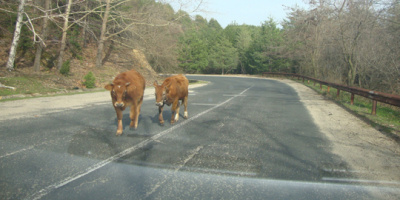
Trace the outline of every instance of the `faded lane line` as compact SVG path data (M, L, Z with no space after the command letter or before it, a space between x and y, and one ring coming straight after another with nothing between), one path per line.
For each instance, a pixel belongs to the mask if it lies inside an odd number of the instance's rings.
M344 178L326 177L322 177L322 180L325 181L337 182L352 183L356 183L373 184L377 184L394 185L400 185L400 182L396 181L377 180L359 179Z
M181 127L192 121L209 112L227 103L238 96L233 96L225 101L194 116L170 128L155 135L148 139L143 141L138 144L104 160L80 172L68 177L61 181L48 186L41 190L24 199L31 199L36 200L48 194L54 190L59 188L82 177L87 175L94 171L103 167L110 163L127 155L145 146L151 142L156 140L161 137L167 134L172 132L172 131ZM244 94L248 90L254 86L251 86L238 94L239 96Z
M240 95L242 94L237 95L229 94L223 94L223 96L230 97L244 96L247 96L245 95Z
M194 105L207 106L215 106L219 104L214 104L200 103L189 103L190 105Z
M43 145L52 144L61 140L64 141L68 141L64 139L66 139L71 136L68 135L68 136L63 137L56 139L43 142L39 144L29 146L25 148L20 149L9 153L3 154L5 155L0 155L0 159L10 156L11 156L18 153L33 149L33 148ZM67 140L70 141L72 140Z
M196 155L198 154L201 149L203 149L203 146L198 146L195 150L191 151L188 157L180 164L174 169L174 173L175 173L184 167L185 164L189 161ZM147 191L145 198L147 198L152 194L168 180L174 174L172 174L164 176L164 179L160 180L148 193Z

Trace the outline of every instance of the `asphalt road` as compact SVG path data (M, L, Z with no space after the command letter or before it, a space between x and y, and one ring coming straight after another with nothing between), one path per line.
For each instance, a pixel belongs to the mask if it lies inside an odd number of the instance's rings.
M189 118L184 120L182 108L180 121L173 125L169 123L171 114L169 106L164 109L165 126L160 126L158 122L158 112L153 95L146 96L139 119L138 130L129 130L129 110L124 111L124 131L122 136L116 137L116 115L109 99L101 102L71 108L55 109L50 112L37 111L40 114L6 118L0 119L0 199L267 199L395 199L400 197L399 185L391 184L387 186L368 184L339 183L331 180L341 175L327 169L331 166L340 166L348 169L346 161L336 154L332 153L331 141L320 131L294 89L288 85L274 80L262 79L209 76L188 76L189 79L196 79L210 81L206 86L190 89L188 110ZM63 98L65 102L82 97L78 95ZM357 178L347 174L347 179ZM51 101L50 97L44 101Z

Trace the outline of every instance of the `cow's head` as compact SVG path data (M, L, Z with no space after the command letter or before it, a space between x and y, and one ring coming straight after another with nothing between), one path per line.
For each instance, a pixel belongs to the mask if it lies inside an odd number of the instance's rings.
M130 84L130 82L126 82L128 83L111 83L106 85L105 88L106 89L110 91L114 104L115 107L120 108L124 107L125 106L125 102L124 102L128 93L130 89L134 89L135 87L135 86Z
M156 103L157 106L163 106L165 101L166 101L167 87L166 87L163 85L158 85L157 81L155 81L153 85L154 85L155 89L155 93Z

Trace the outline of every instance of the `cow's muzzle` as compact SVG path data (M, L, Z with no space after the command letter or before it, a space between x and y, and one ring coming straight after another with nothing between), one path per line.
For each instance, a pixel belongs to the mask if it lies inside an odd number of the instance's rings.
M124 103L122 102L116 102L114 105L115 107L120 108L124 107Z

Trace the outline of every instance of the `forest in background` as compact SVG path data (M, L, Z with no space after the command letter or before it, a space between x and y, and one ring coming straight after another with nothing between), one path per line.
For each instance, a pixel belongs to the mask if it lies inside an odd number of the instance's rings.
M97 68L103 67L112 53L136 50L143 52L154 71L163 73L171 72L222 74L259 74L263 72L287 72L305 75L328 81L396 94L400 94L400 0L307 0L309 8L288 7L287 20L279 24L273 19L267 19L258 26L231 23L223 29L216 19L207 19L194 13L200 11L202 0L184 1L192 6L195 10L174 10L168 1L139 0L0 0L0 42L4 49L1 68L12 70L16 68L28 68L33 72L54 71L61 74L66 67L76 68L83 67L79 65L71 65L72 61L85 59L82 53L85 49L92 48L97 52L95 58L90 58ZM12 49L12 42L16 35L20 37L15 49L16 54L12 65L8 65ZM15 30L20 16L21 33L17 35ZM186 7L182 2L181 7Z

